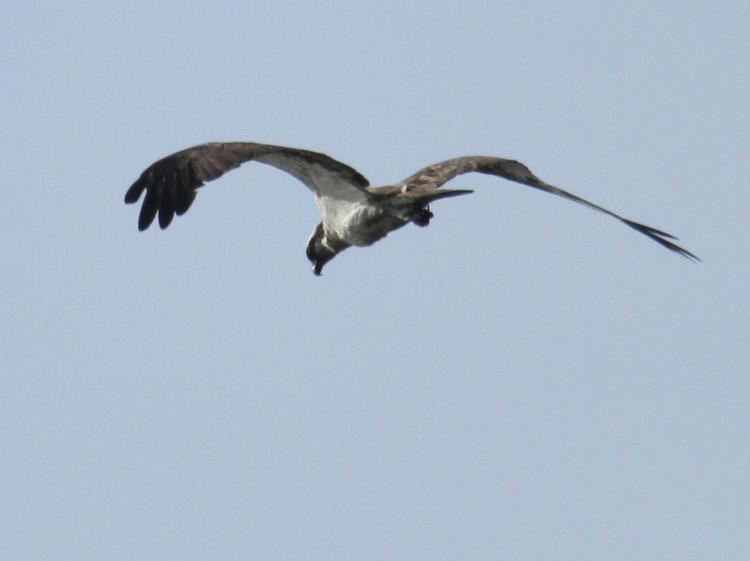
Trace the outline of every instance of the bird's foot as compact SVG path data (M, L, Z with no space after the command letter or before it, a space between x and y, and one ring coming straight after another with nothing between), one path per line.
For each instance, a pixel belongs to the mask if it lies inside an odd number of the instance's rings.
M427 208L423 208L416 212L414 217L412 220L413 223L421 227L424 227L428 225L430 221L430 219L434 217L433 213Z

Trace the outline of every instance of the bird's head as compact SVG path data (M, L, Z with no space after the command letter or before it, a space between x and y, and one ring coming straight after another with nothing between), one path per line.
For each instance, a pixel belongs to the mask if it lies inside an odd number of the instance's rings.
M310 238L307 245L306 252L307 257L313 266L313 273L317 276L321 276L322 270L326 263L335 257L338 252L330 247L326 242L325 235L322 222L316 228Z

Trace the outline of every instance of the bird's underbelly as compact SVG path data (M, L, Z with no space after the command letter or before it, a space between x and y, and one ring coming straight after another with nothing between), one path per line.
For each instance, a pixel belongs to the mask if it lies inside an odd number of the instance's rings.
M402 226L407 223L387 213L382 209L374 205L358 204L350 204L344 205L338 204L336 205L321 205L321 209L325 228L328 235L332 234L347 244L355 246L368 246L383 238L391 231Z

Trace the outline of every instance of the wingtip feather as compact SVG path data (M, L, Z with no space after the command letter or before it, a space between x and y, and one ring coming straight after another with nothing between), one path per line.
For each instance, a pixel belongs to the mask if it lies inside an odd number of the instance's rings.
M124 198L124 202L127 204L131 204L137 202L141 196L144 190L146 185L142 178L140 178L135 182L131 186L127 191Z
M696 263L703 261L698 256L669 240L678 240L678 238L672 235L652 227L629 220L623 219L626 224L637 231L647 236L664 247Z

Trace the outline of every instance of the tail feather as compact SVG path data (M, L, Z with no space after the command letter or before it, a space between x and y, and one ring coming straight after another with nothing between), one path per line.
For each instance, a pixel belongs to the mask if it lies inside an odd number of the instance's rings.
M415 203L419 205L427 205L434 201L439 199L458 196L475 192L469 189L454 189L452 190L444 189L425 192L417 192L415 191L407 192L399 196L399 198L407 200L411 203Z

